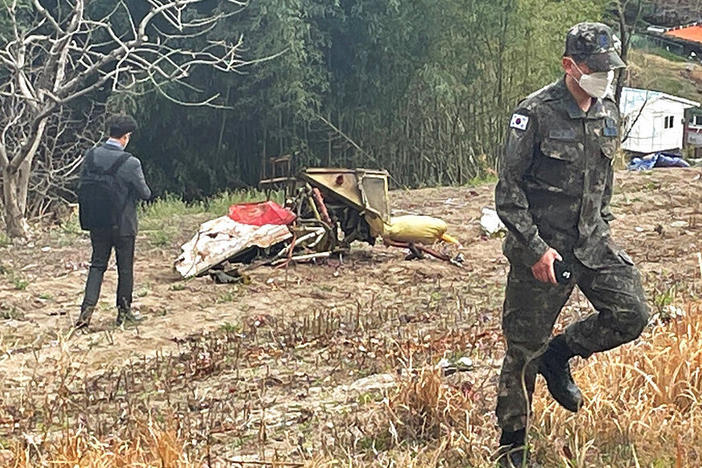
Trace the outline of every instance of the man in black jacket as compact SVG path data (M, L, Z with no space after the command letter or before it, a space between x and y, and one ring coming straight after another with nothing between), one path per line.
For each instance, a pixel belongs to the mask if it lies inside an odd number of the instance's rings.
M142 318L131 311L133 284L133 273L135 238L138 230L137 213L137 200L151 198L151 192L145 180L140 160L130 154L128 159L120 166L115 175L118 200L117 205L125 207L118 218L118 225L111 229L96 229L90 231L92 250L91 264L88 276L80 315L75 325L77 329L86 328L89 324L100 294L103 277L113 248L116 254L118 273L118 285L116 299L118 312L116 323L119 326L127 322L137 322ZM108 119L106 126L110 137L105 143L91 150L94 166L100 169L110 168L125 152L124 150L137 126L136 121L129 115L115 115Z

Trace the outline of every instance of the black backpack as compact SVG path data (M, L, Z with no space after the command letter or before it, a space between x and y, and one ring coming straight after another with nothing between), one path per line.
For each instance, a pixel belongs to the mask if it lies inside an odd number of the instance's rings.
M94 150L90 150L86 156L85 167L80 179L78 193L80 226L83 230L114 229L118 227L120 217L125 207L120 205L116 174L119 169L131 155L125 152L107 169L99 169L94 162Z

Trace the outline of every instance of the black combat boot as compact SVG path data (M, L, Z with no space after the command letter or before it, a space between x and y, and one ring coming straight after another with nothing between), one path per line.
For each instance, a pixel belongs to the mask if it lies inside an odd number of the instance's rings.
M130 307L119 307L118 310L118 314L115 322L117 326L121 326L124 324L133 324L141 322L145 318L138 313L133 313Z
M502 431L500 439L500 447L498 453L498 457L497 461L500 468L520 468L528 466L528 452L525 448L525 437L526 433L525 428L517 431Z
M565 335L561 334L555 337L551 340L545 353L541 356L539 366L539 373L544 377L547 382L548 389L553 398L562 406L568 410L576 413L582 405L582 394L574 381L570 371L569 360L576 354L566 345Z
M81 312L74 326L76 330L77 329L83 329L88 327L93 313L95 309L95 306L85 306L85 305L81 307Z

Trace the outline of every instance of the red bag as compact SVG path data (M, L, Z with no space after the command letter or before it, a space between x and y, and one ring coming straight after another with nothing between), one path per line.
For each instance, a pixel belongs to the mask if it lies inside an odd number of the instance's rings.
M228 216L233 220L240 223L250 225L261 226L266 224L279 225L287 225L292 223L297 218L294 213L272 201L268 201L257 203L247 203L234 205L230 206Z

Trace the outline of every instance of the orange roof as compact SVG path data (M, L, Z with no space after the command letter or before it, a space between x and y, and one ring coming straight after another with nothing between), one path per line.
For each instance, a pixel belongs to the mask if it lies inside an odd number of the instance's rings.
M674 37L689 41L702 43L702 25L696 25L666 32L665 35L673 36Z

